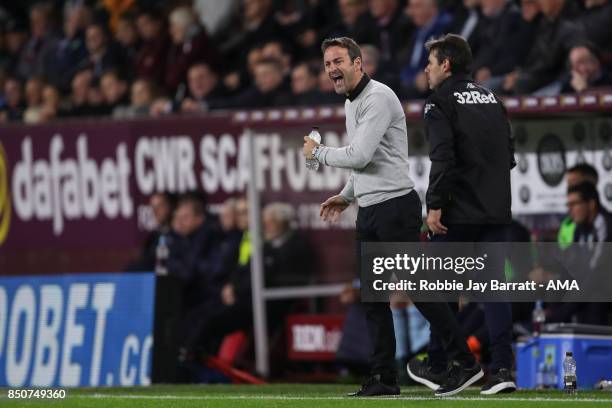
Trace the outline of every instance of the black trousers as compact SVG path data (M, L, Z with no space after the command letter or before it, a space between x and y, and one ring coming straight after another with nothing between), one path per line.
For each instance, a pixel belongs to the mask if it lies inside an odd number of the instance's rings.
M490 342L491 361L490 370L494 371L501 368L511 369L513 360L512 347L512 313L511 304L507 302L483 302L485 320ZM447 226L448 232L444 235L432 235L431 242L473 242L477 248L479 242L487 243L498 242L505 242L507 225L490 225L486 224L480 225L452 224ZM436 372L446 366L446 359L442 343L436 334L432 331L430 339L429 351L430 363ZM498 265L488 265L495 270L489 270L487 276L504 281L504 265L501 261ZM503 256L497 256L498 259L503 259Z
M420 200L416 192L413 191L406 195L395 198L367 207L359 207L356 226L358 263L360 262L361 242L415 242L419 241L422 220ZM373 346L371 375L381 375L383 382L395 384L397 376L397 369L395 363L395 336L391 310L388 302L368 302L364 304L368 328L368 333ZM456 319L455 315L447 303L425 302L419 302L414 305L430 323L432 332L439 338L446 357L471 366L475 360L469 350Z

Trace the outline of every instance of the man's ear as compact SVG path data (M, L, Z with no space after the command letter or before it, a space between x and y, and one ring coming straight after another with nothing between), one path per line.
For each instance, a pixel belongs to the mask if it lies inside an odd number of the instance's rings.
M361 57L356 57L353 63L355 65L356 71L363 71L362 66L362 61Z
M446 73L451 73L451 64L449 59L445 59L443 62L443 71Z

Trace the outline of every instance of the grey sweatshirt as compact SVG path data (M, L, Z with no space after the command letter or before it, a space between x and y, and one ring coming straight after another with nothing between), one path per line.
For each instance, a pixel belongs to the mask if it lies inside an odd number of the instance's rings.
M365 75L349 96L345 103L346 127L350 145L339 148L322 146L315 156L318 161L329 166L352 169L351 176L340 194L351 203L356 197L359 207L366 207L407 194L412 191L414 184L409 175L407 129L403 107L394 92L387 86L369 78Z

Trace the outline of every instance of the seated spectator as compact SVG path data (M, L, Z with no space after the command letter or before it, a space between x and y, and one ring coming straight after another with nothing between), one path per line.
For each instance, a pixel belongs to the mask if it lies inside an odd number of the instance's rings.
M99 80L104 72L115 69L120 69L125 67L124 62L118 49L115 44L111 42L108 31L104 25L100 23L95 23L86 28L86 45L88 53L87 59L80 64L79 69L91 69L95 80Z
M23 98L23 94L22 83L17 78L12 77L5 79L3 93L3 103L0 107L0 123L18 121L22 121L23 112L25 108L25 104Z
M234 93L248 89L248 87L252 85L252 79L254 76L255 67L259 61L263 58L261 46L255 46L248 51L247 56L247 62L246 66L243 66L238 69L231 72L223 78L223 84L227 90Z
M231 107L254 108L265 108L277 106L281 106L283 101L288 100L287 91L284 86L284 81L281 63L275 59L262 59L256 65L254 71L254 86L234 98L231 102Z
M16 69L19 59L19 57L24 47L28 40L27 24L19 19L13 18L9 18L4 24L3 30L4 32L5 43L4 56L0 56L0 71L1 71L12 76L16 76Z
M151 79L157 84L162 84L165 77L165 67L167 54L170 43L170 39L164 29L164 21L161 15L153 11L144 11L139 14L136 21L138 31L142 44L135 57L134 62L134 73L136 77L141 77Z
M85 69L76 73L71 82L71 93L67 104L60 112L60 116L84 117L97 116L105 113L105 108L99 103L93 103L92 94L95 92L93 86L93 73L91 69Z
M190 113L207 112L208 110L216 108L215 102L227 94L220 83L218 74L205 63L197 63L190 67L188 73L188 84L189 96L182 101L177 109L184 113Z
M139 38L133 15L129 13L123 15L118 18L115 32L114 33L114 38L122 55L122 57L130 67L133 66L133 62L140 47Z
M147 236L143 244L139 257L125 269L129 271L154 271L157 259L156 255L156 251L160 236L170 234L172 216L176 205L176 197L170 193L154 193L149 199L149 204L152 210L155 226Z
M290 106L315 106L322 103L322 96L318 89L318 71L314 66L307 63L300 63L293 68L291 75L291 87L292 93L287 99L281 102L283 105Z
M567 0L539 0L540 9L543 15L537 26L533 43L524 63L517 71L507 75L502 88L506 91L521 94L533 93L539 90L541 95L554 94L560 92L564 63L571 47L584 41L583 32L579 26L570 20L576 15L576 6L574 2Z
M118 106L127 104L128 98L128 82L115 71L108 71L103 74L100 80L100 88L103 98L103 104L106 110L110 113Z
M408 42L407 48L400 52L400 58L399 62L401 67L400 76L404 96L408 98L414 98L423 97L428 91L428 84L427 79L423 71L426 65L427 59L427 53L424 47L425 42L431 38L441 35L447 31L452 21L452 17L448 14L440 9L436 0L410 0L408 5L406 11L416 28Z
M116 107L113 111L113 117L126 119L131 118L149 117L150 108L156 96L156 87L149 79L139 78L132 83L130 93L130 105L124 105Z
M23 122L29 124L35 124L41 122L42 104L42 92L46 82L40 77L35 76L27 80L25 87L25 92L26 108L23 115Z
M569 54L569 59L570 73L567 80L564 83L561 92L566 93L574 92L578 93L590 90L597 87L601 87L612 86L612 74L604 69L598 57L598 52L591 47L585 45L572 48Z
M180 84L185 82L188 69L191 65L197 61L203 61L213 67L217 67L218 61L217 52L215 47L209 39L207 33L198 23L196 18L191 9L184 7L179 7L171 12L169 18L169 27L172 44L166 60L165 86L169 92L174 92Z
M312 249L308 242L294 227L295 217L295 212L289 204L281 203L272 203L265 206L262 213L262 224L265 243L264 250L265 287L293 286L306 285L310 283L315 269L314 254Z
M285 42L278 40L274 40L266 43L262 45L261 50L261 58L276 59L281 63L283 76L287 77L290 75L292 62L292 57L290 51L288 47Z
M320 39L346 36L353 37L358 37L358 33L360 29L358 26L358 21L366 15L368 11L368 4L367 0L339 0L338 3L340 18L340 20L334 19L328 27L324 27L320 36Z
M523 19L519 8L511 0L481 0L483 18L480 22L477 41L481 44L486 44L473 53L474 57L473 68L475 72L475 80L494 90L500 89L504 76L517 68L524 58L528 50L525 45L530 43L531 37L531 31L529 26Z
M30 10L30 38L25 45L21 52L15 74L23 80L26 80L34 76L40 76L44 74L44 62L48 55L54 48L59 39L54 26L53 6L51 2L45 3L41 2L34 5Z
M367 73L370 78L377 80L385 84L395 90L399 89L399 78L395 72L387 69L387 70L380 66L380 53L378 49L371 45L367 44L361 46L363 60L362 65L364 72Z
M612 24L609 23L612 21L612 2L609 0L585 0L586 11L582 13L578 20L579 23L585 31L587 39L594 44L600 49L606 52L612 52L612 44L609 39L612 38Z
M477 53L481 44L479 40L479 35L482 18L481 12L479 6L485 7L482 0L463 0L462 3L463 7L461 7L453 14L454 18L452 23L449 28L449 32L457 34L461 36L467 40L473 54Z
M46 57L44 64L44 69L45 77L52 83L59 87L62 92L68 91L73 77L82 61L87 57L87 49L85 45L84 26L91 18L90 10L84 6L79 5L65 7L64 16L64 36L55 45Z
M59 90L54 85L50 84L46 84L43 88L42 93L42 106L39 123L42 123L50 121L57 117L60 108L61 98Z

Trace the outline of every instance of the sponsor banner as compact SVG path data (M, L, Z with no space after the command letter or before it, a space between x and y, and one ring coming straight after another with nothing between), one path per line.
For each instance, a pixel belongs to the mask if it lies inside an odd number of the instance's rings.
M348 177L348 171L324 166L317 172L307 171L301 151L303 137L313 124L320 127L324 143L331 146L345 145L347 141L341 110L330 110L329 115L276 116L262 110L260 122L242 122L239 114L221 114L203 118L191 117L141 121L109 122L71 122L41 126L7 126L0 135L0 274L30 274L89 271L121 270L135 255L147 231L155 226L147 198L155 191L183 192L196 189L207 193L213 211L226 197L242 194L250 181L246 127L251 127L255 137L254 148L263 202L281 201L293 204L296 209L298 225L313 243L320 259L322 282L350 279L355 271L353 233L356 208L345 213L338 224L326 224L319 219L319 205L324 199L340 191ZM612 207L612 153L611 120L606 118L565 118L514 120L518 167L512 172L513 210L515 215L536 215L566 212L564 169L582 161L593 163L600 172L599 186L604 206ZM430 163L422 122L409 122L410 173L423 200L427 188Z
M342 335L342 328L344 321L345 315L290 315L287 319L288 358L292 360L306 360L310 361L314 360L325 361L335 360L337 351Z
M150 385L151 362L153 341L152 336L154 291L155 278L152 273L132 274L115 274L68 275L49 277L36 276L0 278L0 386L15 387L57 387L80 386Z

